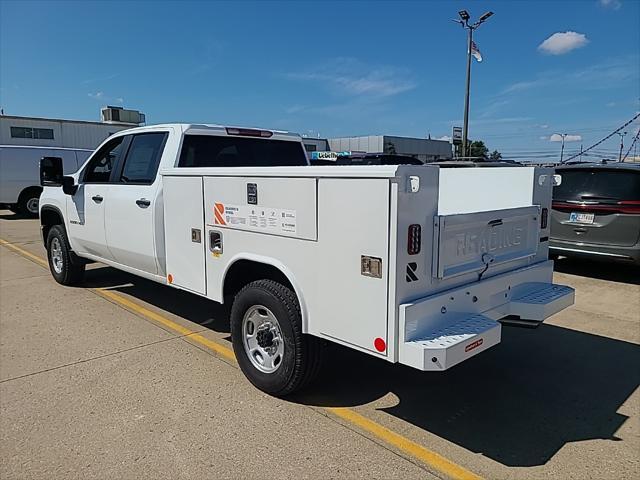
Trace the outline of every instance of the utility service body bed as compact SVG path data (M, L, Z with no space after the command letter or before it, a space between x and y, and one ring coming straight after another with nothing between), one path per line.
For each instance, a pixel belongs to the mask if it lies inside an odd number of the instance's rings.
M169 284L222 303L225 298L225 279L232 269L256 263L269 265L286 276L300 302L303 332L423 370L444 370L500 342L502 320L533 325L574 303L574 291L569 287L552 284L553 262L548 260L549 226L547 220L554 178L552 170L537 167L455 168L408 166L345 166L169 168L161 169L164 212L156 221L164 224L165 257L157 261Z

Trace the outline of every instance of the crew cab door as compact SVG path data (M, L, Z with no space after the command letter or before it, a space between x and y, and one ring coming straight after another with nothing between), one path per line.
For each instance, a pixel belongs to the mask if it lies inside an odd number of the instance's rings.
M124 150L111 186L105 214L106 242L116 262L154 275L158 272L155 243L155 220L157 196L160 182L157 178L157 172L161 156L168 136L168 132L150 132L128 136Z
M111 179L123 148L125 137L116 137L102 146L93 156L78 178L78 189L74 195L67 197L67 210L69 238L73 248L79 253L87 253L106 260L114 260L107 246L105 232L105 207L108 201Z

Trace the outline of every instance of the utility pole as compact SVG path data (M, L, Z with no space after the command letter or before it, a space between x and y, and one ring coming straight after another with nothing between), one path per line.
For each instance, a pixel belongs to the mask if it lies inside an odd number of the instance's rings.
M560 135L562 138L561 152L560 161L561 165L563 162L563 154L564 150L565 138L567 135L565 132L564 134L560 134Z
M620 143L619 160L617 161L621 162L622 160L622 153L624 145L623 142L624 137L628 132L624 131L626 132L617 132L617 133L620 137Z
M581 144L580 148L580 152L579 156L580 154L579 160L580 158L580 162L582 162L583 146L583 144Z
M464 28L468 30L468 36L467 47L468 45L467 58L466 85L463 132L461 150L463 159L467 154L468 128L470 93L471 59L472 56L473 32L476 29L490 17L494 14L490 11L482 15L477 22L469 25L470 15L465 9L458 12L461 20L452 20L458 23Z

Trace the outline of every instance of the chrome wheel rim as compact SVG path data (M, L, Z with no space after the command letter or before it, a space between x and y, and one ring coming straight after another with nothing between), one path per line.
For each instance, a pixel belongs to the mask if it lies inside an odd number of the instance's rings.
M62 273L64 263L63 260L62 249L60 241L57 237L52 239L51 246L51 260L54 271L59 274Z
M37 214L39 210L38 211L39 205L39 198L30 198L26 203L26 208L29 212L33 214Z
M261 305L254 305L247 310L242 320L243 345L247 356L255 368L264 373L274 373L281 365L283 360L285 347L280 327L276 317L269 309Z

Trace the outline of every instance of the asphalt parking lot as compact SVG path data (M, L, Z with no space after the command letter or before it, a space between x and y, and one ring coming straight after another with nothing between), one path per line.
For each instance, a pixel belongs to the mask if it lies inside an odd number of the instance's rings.
M560 259L554 281L576 287L576 303L535 330L504 328L502 344L445 373L422 373L331 345L323 375L311 390L285 401L262 394L245 380L231 356L226 309L203 299L99 265L88 269L85 288L66 288L56 284L42 264L45 253L40 240L38 220L22 219L5 210L0 215L0 478L345 478L364 477L387 478L640 478L640 272L622 266Z

